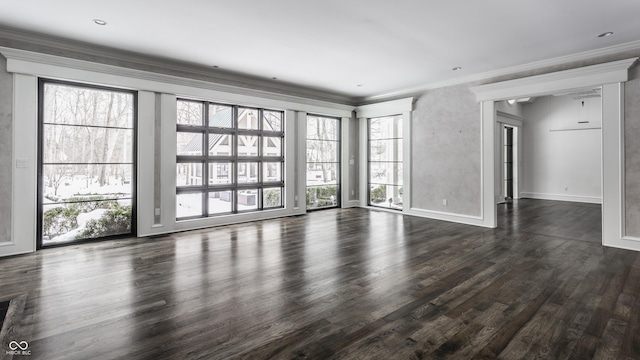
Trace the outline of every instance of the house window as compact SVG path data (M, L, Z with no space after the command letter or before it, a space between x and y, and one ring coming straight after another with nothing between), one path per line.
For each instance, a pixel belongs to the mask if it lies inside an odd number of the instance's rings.
M271 208L283 208L283 196L284 182L281 175L284 167L283 132L284 113L280 111L190 100L178 99L177 110L176 144L177 148L176 171L176 218L180 220L255 211Z
M340 119L313 115L307 115L307 126L306 155L307 159L306 170L306 204L308 210L326 208L340 207Z
M38 221L38 247L77 241L117 236L127 236L135 233L135 168L136 148L135 135L136 93L130 91L42 79L40 83L39 110L39 134Z
M368 119L368 205L396 209L402 209L403 179L403 148L402 117L398 115Z

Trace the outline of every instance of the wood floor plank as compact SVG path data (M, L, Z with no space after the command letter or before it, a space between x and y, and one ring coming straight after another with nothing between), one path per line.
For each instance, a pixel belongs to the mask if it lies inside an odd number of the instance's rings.
M498 229L488 229L366 209L337 209L313 212L306 215L218 227L148 238L114 240L47 249L31 254L0 259L0 298L21 298L10 333L2 332L0 342L6 347L12 339L28 340L31 359L329 359L640 359L640 255L625 250L601 248L600 206L539 200L522 200L499 206Z

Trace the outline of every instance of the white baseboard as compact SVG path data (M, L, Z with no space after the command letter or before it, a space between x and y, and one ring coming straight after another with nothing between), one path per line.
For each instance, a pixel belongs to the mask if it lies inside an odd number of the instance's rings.
M604 239L603 245L608 247L612 247L627 250L640 251L640 238L628 236L625 236L619 239Z
M585 203L602 204L602 200L601 197L581 196L576 195L554 194L539 193L525 192L520 192L520 198L526 198L547 200L564 201Z
M412 208L407 210L403 211L403 214L445 221L464 224L484 227L493 228L493 226L485 224L484 218L479 216L475 216L458 214L434 211L416 208Z
M640 242L640 237L629 236L625 236L621 239L629 241L633 241Z
M347 208L360 207L361 205L360 201L358 200L351 200L349 201L343 202L341 207L343 208Z

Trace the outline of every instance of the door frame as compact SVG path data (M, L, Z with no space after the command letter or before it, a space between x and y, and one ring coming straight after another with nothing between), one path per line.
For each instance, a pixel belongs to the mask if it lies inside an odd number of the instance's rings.
M522 133L524 118L519 116L507 113L501 111L497 111L496 122L497 122L496 129L496 164L502 164L504 160L501 147L503 146L502 129L506 126L511 127L516 129L514 135L514 140L516 144L516 148L514 154L514 162L516 171L514 175L514 200L519 198L520 189L520 185L522 177L522 153L523 149L522 144ZM502 181L504 177L503 170L503 166L496 166L496 203L503 203L504 201Z
M479 86L471 87L481 105L482 136L483 200L483 220L485 226L495 228L497 224L497 205L495 199L496 138L497 115L495 101L534 96L540 96L583 88L601 86L602 92L602 245L632 250L640 251L640 240L625 236L624 179L624 84L628 79L628 70L639 58L631 58L607 63Z

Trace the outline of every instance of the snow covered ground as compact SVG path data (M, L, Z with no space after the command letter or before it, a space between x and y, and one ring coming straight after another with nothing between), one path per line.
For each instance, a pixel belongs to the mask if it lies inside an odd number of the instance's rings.
M129 183L125 183L113 177L110 178L107 185L103 186L94 181L89 181L87 185L87 179L78 176L71 179L67 179L59 187L56 196L55 189L51 186L45 186L44 191L45 197L42 199L45 212L54 208L68 206L65 202L70 198L76 198L102 196L108 199L116 199L121 206L131 205L131 199L132 185ZM50 239L46 238L43 239L43 244L48 245L67 242L75 240L86 228L86 224L91 220L95 220L100 219L107 209L96 209L92 211L80 213L77 217L78 227L66 233L54 237ZM59 199L55 202L49 199Z

